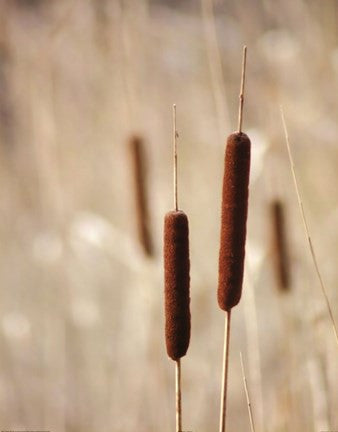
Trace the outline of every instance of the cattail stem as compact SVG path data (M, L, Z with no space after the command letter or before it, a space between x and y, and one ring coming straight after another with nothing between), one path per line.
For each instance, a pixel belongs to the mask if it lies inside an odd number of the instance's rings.
M298 182L296 174L295 167L291 151L287 127L286 125L285 118L282 106L280 107L282 120L285 135L286 143L290 164L298 202L301 214L305 232L306 237L308 242L311 255L312 259L322 292L328 312L329 316L332 326L337 345L338 347L338 335L337 328L331 306L325 286L320 272L319 267L313 245L310 235L308 226L303 205L298 185Z
M219 432L225 432L226 428L226 419L227 397L228 376L229 354L230 333L231 317L231 309L225 312L225 318L224 341L223 361L222 374L221 402L220 415L220 421Z
M178 135L176 125L176 104L174 104L173 107L173 163L173 173L174 193L174 208L177 212L178 208L178 201L177 180L177 141Z
M241 351L240 353L240 359L242 374L244 388L247 402L249 417L250 422L251 432L255 432L255 429L253 417L251 404L250 399L245 372L242 355Z
M243 50L242 68L241 77L241 85L239 99L240 103L239 104L238 125L238 133L241 133L242 129L243 108L244 102L244 90L245 86L246 68L247 47L245 46L244 45Z
M176 432L181 432L182 430L182 416L181 385L181 363L179 358L178 360L176 360L175 374L176 392Z

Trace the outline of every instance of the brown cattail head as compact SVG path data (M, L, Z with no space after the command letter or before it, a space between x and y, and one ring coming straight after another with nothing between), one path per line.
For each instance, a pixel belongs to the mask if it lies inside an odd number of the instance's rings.
M239 132L230 135L227 140L225 159L225 168L223 182L222 207L221 232L219 262L218 302L221 309L228 311L233 307L237 305L241 297L244 265L246 232L246 227L248 204L248 192L250 165L250 149L251 145L250 140L246 134Z
M285 218L284 207L281 201L275 199L271 204L272 235L272 246L273 258L278 287L282 291L288 291L290 287L290 268L287 247L287 243L285 227Z
M145 165L144 144L141 138L137 136L132 136L129 141L131 160L131 164L133 180L133 184L136 216L137 229L139 241L145 254L149 256L153 256L153 247L150 234L149 219L146 188L145 169Z
M181 211L171 211L166 214L164 222L164 267L165 289L165 337L168 356L175 360L177 360L186 354L189 345L190 337L190 300L189 287L190 283L189 238L188 218L185 213Z

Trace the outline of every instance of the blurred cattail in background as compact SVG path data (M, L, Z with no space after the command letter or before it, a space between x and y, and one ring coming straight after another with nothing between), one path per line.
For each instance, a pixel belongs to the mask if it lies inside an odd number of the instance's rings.
M131 168L133 179L133 188L135 207L135 221L137 225L137 231L140 244L145 254L149 257L153 255L153 247L150 230L150 224L148 206L148 202L146 180L146 168L144 146L144 142L141 137L134 135L129 138L129 145L131 164Z
M14 110L11 92L11 83L9 79L9 75L11 59L11 55L9 50L7 36L5 19L3 15L0 19L0 23L2 27L0 35L0 140L2 145L10 146L13 144L14 132ZM0 8L0 14L2 12Z
M32 8L36 8L40 7L43 3L43 1L41 0L15 0L16 5L22 7Z
M282 201L275 199L270 204L270 209L272 244L273 261L276 280L278 287L281 291L288 291L290 288L290 267L287 243L286 230L285 210Z

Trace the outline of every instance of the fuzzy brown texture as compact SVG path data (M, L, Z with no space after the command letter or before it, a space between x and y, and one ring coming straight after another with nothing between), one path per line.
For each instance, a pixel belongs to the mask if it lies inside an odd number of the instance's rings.
M218 302L221 309L228 311L240 302L242 287L244 266L246 231L246 226L248 206L248 192L250 165L250 150L251 144L247 135L243 133L234 133L228 136L225 155L225 168L223 182L222 205L221 231L220 242L219 265Z
M274 266L278 287L281 291L288 291L290 288L290 266L287 247L287 243L285 225L285 213L283 204L278 200L276 200L271 203L272 234L272 246Z
M171 211L166 214L164 222L164 267L165 293L165 333L166 345L168 356L174 360L177 360L186 354L189 345L190 337L190 298L189 287L190 283L189 234L188 219L185 213L181 211Z
M146 182L145 174L146 170L145 163L144 144L141 138L137 136L132 136L129 141L131 161L135 206L137 230L140 244L144 252L148 256L153 256L153 246L150 231L150 225L148 208Z
M43 0L15 0L15 4L19 7L34 8L38 8L44 5L43 2Z

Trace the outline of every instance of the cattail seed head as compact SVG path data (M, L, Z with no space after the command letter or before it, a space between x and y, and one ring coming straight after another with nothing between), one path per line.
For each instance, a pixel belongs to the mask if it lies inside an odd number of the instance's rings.
M146 186L145 171L145 165L144 144L142 139L137 136L132 136L129 141L130 152L134 194L135 206L137 229L139 241L144 252L148 256L153 256L153 247L150 233L149 220Z
M290 268L288 255L286 234L285 225L285 216L284 207L281 201L275 199L271 204L272 235L272 248L274 265L278 286L281 291L288 291L290 287L290 273L289 268Z
M251 145L250 140L246 134L240 132L231 134L227 140L225 159L225 168L223 182L222 205L221 231L219 261L218 303L221 309L228 311L233 307L237 305L240 300L242 288L244 266L246 231L246 227L248 204L248 192L250 165L250 149Z
M190 337L190 300L189 287L190 283L189 238L188 218L185 213L181 211L171 211L166 214L164 222L164 268L165 290L165 337L168 356L174 360L177 360L186 354L189 345Z

